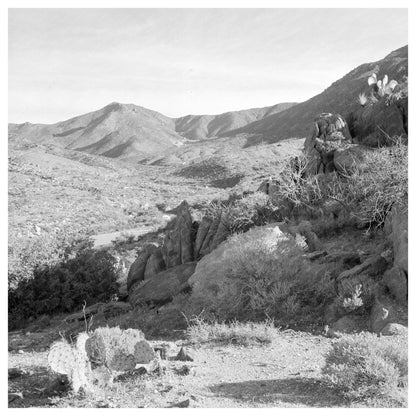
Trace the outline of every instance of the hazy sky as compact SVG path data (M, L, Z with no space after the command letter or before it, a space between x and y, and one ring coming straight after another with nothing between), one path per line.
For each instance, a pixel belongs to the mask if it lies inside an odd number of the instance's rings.
M393 50L407 44L407 10L403 9L10 9L9 14L9 121L52 123L98 109L113 101L140 105L173 117L189 114L212 114L245 108L266 106L288 101L303 101L320 92L336 80L360 64L380 59Z

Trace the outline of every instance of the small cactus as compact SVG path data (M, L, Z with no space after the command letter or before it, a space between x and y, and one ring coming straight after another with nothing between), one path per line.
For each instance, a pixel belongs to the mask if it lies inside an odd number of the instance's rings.
M122 331L119 327L111 328L106 328L97 328L91 336L86 333L82 333L77 337L76 345L72 346L65 340L54 343L51 347L48 357L48 361L53 371L67 375L75 392L79 391L81 387L86 391L93 391L95 386L100 387L111 384L115 372L134 371L136 364L148 364L156 357L153 349L145 339L142 331L131 329ZM92 371L91 364L96 365Z

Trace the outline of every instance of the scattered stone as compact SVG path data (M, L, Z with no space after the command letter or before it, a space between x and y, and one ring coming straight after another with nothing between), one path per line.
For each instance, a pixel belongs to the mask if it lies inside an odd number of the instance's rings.
M183 365L182 367L177 368L173 367L172 369L176 374L181 376L185 376L190 374L192 368L187 365Z
M185 408L189 407L190 403L190 401L191 400L187 399L186 400L173 404L167 407L172 408Z
M388 323L381 331L381 335L387 336L400 335L407 335L408 333L408 328L403 325L396 323Z
M176 360L181 361L194 361L194 353L190 349L182 346L176 357Z

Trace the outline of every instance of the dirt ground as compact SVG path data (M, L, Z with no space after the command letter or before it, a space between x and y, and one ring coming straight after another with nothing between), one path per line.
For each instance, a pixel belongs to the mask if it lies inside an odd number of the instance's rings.
M327 388L321 379L321 372L325 359L325 354L329 349L333 340L320 336L290 330L282 332L271 344L251 346L225 345L205 345L193 346L194 362L187 362L163 360L164 371L130 376L123 380L115 381L112 387L93 395L73 394L59 376L55 375L48 369L47 356L48 352L14 351L9 352L9 368L17 368L23 371L22 375L9 379L9 393L21 393L22 397L16 396L9 403L9 407L105 407L126 408L193 407L197 408L228 407L342 407L348 405L334 392ZM186 340L180 340L173 344L173 348L179 348Z

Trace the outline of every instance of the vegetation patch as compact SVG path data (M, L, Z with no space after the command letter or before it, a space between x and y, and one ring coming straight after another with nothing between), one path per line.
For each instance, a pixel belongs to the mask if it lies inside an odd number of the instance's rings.
M407 337L385 337L377 338L375 334L363 333L358 335L345 336L334 344L326 359L326 365L323 370L326 381L335 389L340 391L348 400L363 402L375 407L407 407L408 352Z
M263 322L244 322L233 321L229 323L209 321L199 317L193 317L188 321L187 336L192 343L207 343L211 342L215 343L236 344L246 346L258 344L270 344L279 334L279 329L275 327L272 320L267 320Z

